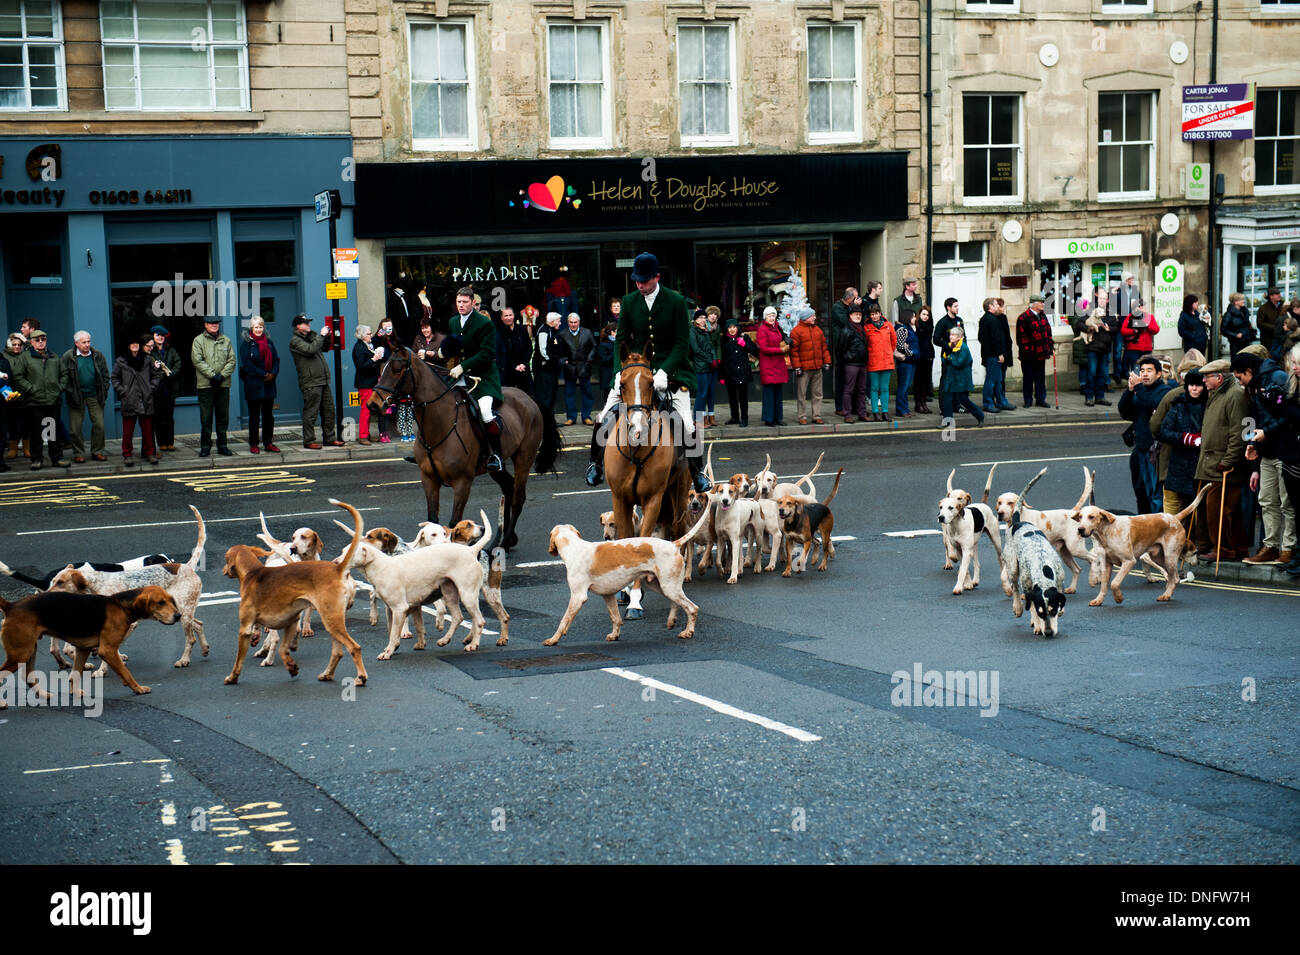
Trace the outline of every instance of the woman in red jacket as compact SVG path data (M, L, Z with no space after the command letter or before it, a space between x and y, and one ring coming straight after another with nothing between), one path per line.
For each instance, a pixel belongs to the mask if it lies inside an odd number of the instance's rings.
M764 310L763 323L756 334L756 343L759 349L759 373L762 386L762 413L764 424L770 426L781 426L785 424L782 418L783 410L783 386L788 381L789 373L785 363L785 356L789 349L777 324L777 310L770 306Z
M1154 316L1145 312L1144 308L1139 304L1134 304L1132 313L1124 319L1121 328L1126 356L1126 367L1137 368L1139 359L1151 352L1154 346L1154 339L1160 328Z
M894 355L897 345L896 332L892 324L885 320L879 306L872 304L867 306L867 318L864 328L867 337L868 353L867 365L868 379L868 403L871 421L891 421L887 412L890 378L895 368Z

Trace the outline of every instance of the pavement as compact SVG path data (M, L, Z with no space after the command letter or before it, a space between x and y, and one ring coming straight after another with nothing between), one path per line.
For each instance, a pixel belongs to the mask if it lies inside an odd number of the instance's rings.
M1045 506L1076 499L1084 467L1096 468L1098 501L1120 508L1131 501L1125 450L1107 422L1038 422L1032 434L1013 426L810 434L732 429L713 446L717 471L756 471L769 453L780 476L803 474L821 451L844 476L834 505L836 553L826 573L744 575L736 586L698 571L685 591L702 608L694 640L664 628L665 601L655 594L614 643L601 600L587 602L558 646L545 647L569 599L564 567L546 551L549 527L567 521L594 536L609 492L582 484L583 448L562 456L558 475L534 476L501 593L511 617L509 645L496 647L498 622L489 611L481 650L466 654L451 644L376 660L387 634L369 623L364 588L346 621L362 648L370 680L359 688L346 658L332 684L312 679L330 653L324 633L300 642L298 676L250 660L237 686L223 684L235 656L238 593L220 571L226 547L255 540L260 510L279 537L306 523L320 532L331 556L347 544L328 497L351 501L367 522L412 536L425 504L413 470L388 447L386 460L310 457L259 468L245 454L216 468L8 483L0 487L0 558L19 571L48 570L73 559L118 560L146 552L189 553L196 529L186 505L196 503L208 524L200 612L212 651L177 670L181 632L145 621L125 646L132 673L153 692L136 697L110 674L98 692L103 711L12 705L0 715L0 864L643 862L676 863L1294 863L1300 860L1300 678L1291 590L1201 579L1181 584L1168 604L1138 575L1128 579L1123 605L1087 606L1088 588L1070 598L1060 637L1045 641L1011 613L986 541L982 586L952 597L954 571L942 569L934 510L950 468L963 488L980 487L991 462L999 463L996 493L1017 488L1045 463L1050 468L1035 492ZM495 511L495 488L478 481L469 512ZM0 577L0 593L12 601L30 590Z

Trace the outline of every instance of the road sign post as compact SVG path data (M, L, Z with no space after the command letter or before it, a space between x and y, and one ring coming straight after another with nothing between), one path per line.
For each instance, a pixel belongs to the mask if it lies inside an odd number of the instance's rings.
M342 383L342 341L339 305L339 299L327 288L332 307L332 345L334 353L334 377L336 428L336 437L342 439L344 413ZM335 277L335 255L334 251L337 246L336 221L341 214L341 196L338 190L325 190L315 195L316 218L318 222L327 220L329 231L330 273L331 278Z

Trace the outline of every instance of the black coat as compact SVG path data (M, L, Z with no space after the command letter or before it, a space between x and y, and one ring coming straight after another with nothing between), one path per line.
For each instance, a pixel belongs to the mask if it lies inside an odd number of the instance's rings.
M748 355L759 358L760 352L754 341L740 333L734 338L724 334L721 339L722 355L719 377L728 384L741 385L747 384L753 377Z
M1251 414L1256 419L1257 427L1265 431L1265 440L1259 444L1261 456L1293 464L1300 460L1300 404L1295 396L1289 395L1289 376L1271 359L1265 359L1247 390Z
M931 340L934 346L941 349L946 349L949 344L949 330L955 325L962 327L964 338L966 334L964 320L959 316L952 318L945 313L936 323Z
M278 376L280 363L278 353L272 341L267 337L272 357L272 366L268 369L264 365L259 347L251 336L246 336L241 343L239 351L239 374L242 384L246 401L257 401L277 398L277 390L275 379L268 383L263 380L263 376L269 372L272 376Z
M1220 327L1221 334L1229 341L1231 355L1235 356L1240 349L1252 343L1256 337L1255 331L1250 322L1249 313L1244 307L1234 306L1229 306L1223 316ZM1240 338L1236 337L1240 333Z
M986 311L980 318L978 329L978 340L981 349L982 361L986 364L1000 354L1004 356L1006 370L1012 366L1012 344L1008 320L1005 315L999 315Z
M1178 324L1178 331L1180 335L1183 351L1195 349L1204 354L1208 354L1208 333L1204 324L1196 313L1182 312L1179 317Z
M573 381L590 378L590 366L596 350L596 342L590 330L580 326L576 342L567 327L563 327L557 336L556 347L561 350L563 356L561 363L565 376Z
M1164 487L1181 495L1194 495L1196 491L1195 475L1200 449L1185 445L1182 438L1186 434L1200 434L1206 403L1204 392L1199 401L1192 399L1185 393L1171 402L1156 437L1171 448Z
M359 339L355 342L352 352L352 359L354 367L354 386L358 391L365 390L373 390L379 379L382 367L388 359L388 353L386 349L382 358L376 358L373 353L372 348L377 347L372 336L371 347L367 347L367 343Z
M868 359L868 346L865 328L865 324L855 324L851 320L840 341L838 348L838 357L843 365L866 366Z
M521 364L528 370L532 351L532 340L526 328L517 321L509 330L502 324L497 326L497 362L503 382L515 375L514 369Z
M935 330L933 320L923 320L918 316L916 330L920 348L919 353L919 363L928 367L932 367L936 352L933 338Z

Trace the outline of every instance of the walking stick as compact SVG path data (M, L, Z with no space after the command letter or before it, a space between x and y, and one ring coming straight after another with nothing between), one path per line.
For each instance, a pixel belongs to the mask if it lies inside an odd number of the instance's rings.
M1217 580L1219 573L1219 565L1222 546L1222 528L1224 513L1226 482L1227 477L1233 469L1231 467L1224 473L1221 485L1220 500L1220 511L1218 525L1218 531L1215 542L1216 548L1215 575Z
M1054 347L1052 352L1053 364L1054 388L1054 401L1055 409L1059 411L1059 395L1057 371L1057 362L1055 349Z

